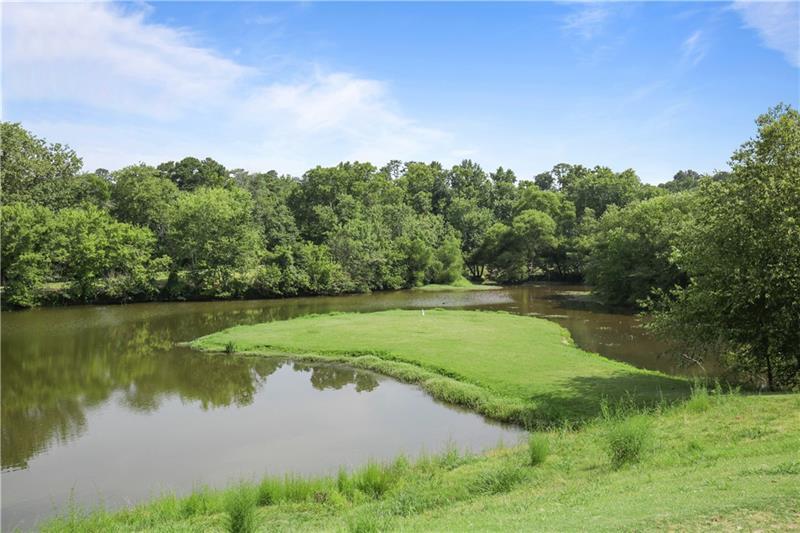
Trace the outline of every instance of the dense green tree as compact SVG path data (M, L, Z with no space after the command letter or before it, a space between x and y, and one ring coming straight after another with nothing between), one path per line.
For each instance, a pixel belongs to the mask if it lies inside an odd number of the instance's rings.
M158 169L181 190L190 191L202 187L230 187L233 182L227 169L221 164L209 157L202 160L192 157L187 157L178 162L172 161L159 164Z
M402 191L386 173L380 173L372 164L355 162L341 163L335 167L317 167L305 173L289 198L289 205L293 212L302 237L317 243L322 243L333 229L345 223L351 218L357 216L359 208L388 203L397 203L402 201Z
M496 223L487 230L486 240L479 253L488 265L492 278L502 282L519 282L524 281L545 270L547 265L545 253L556 244L556 222L546 213L533 209L521 211L514 219L511 225Z
M697 223L681 237L675 257L678 267L686 271L689 277L689 285L675 291L659 305L655 304L656 313L653 327L682 341L687 349L700 356L721 351L727 354L739 368L765 376L768 388L797 386L800 373L800 112L780 105L757 119L758 135L735 152L731 159L732 174L727 180L702 182L698 190Z
M293 214L288 204L289 199L295 189L299 186L297 181L289 176L280 176L274 171L263 173L248 173L241 170L236 170L232 173L237 184L251 193L254 201L254 216L261 229L267 248L273 248L280 245L290 246L299 239L299 234Z
M150 230L119 222L113 219L108 213L93 206L82 208L70 208L59 211L53 220L50 256L53 270L58 278L68 282L70 296L81 301L89 301L98 297L106 297L119 300L156 295L155 279L167 268L168 259L153 260L155 238Z
M488 229L494 221L494 216L491 210L485 207L480 207L479 203L474 199L457 196L451 201L446 215L447 221L460 235L463 261L473 278L482 278L484 271L484 258L480 252Z
M263 251L263 242L252 214L253 202L249 192L234 186L230 189L216 188L201 188L189 193L184 193L179 196L170 216L167 238L170 254L174 261L175 268L187 270L188 281L193 289L202 296L222 297L243 295L251 282Z
M673 261L677 237L692 220L695 196L687 193L659 197L631 204L624 208L610 207L600 219L598 227L592 237L591 251L586 267L586 276L594 291L604 302L616 305L635 306L640 301L648 297L653 289L668 291L678 285L683 286L686 282L686 275Z
M533 186L527 186L520 189L513 211L516 215L527 210L536 210L545 213L556 222L556 230L551 245L539 250L542 262L542 268L549 274L554 274L560 278L577 277L580 271L580 262L576 248L577 244L576 240L577 220L575 205L562 193L549 190L543 190Z
M629 169L619 173L613 172L610 168L597 166L588 172L581 174L562 188L568 198L575 203L577 216L581 216L586 208L592 208L597 216L601 216L610 205L622 207L637 199L640 191L641 185L640 181L633 170Z
M476 163L470 160L465 160L458 164L453 166L448 173L448 182L454 197L470 200L475 203L478 207L485 208L489 208L491 204L491 184L484 170Z
M113 207L112 212L117 219L129 223L149 228L156 236L162 246L167 232L169 217L178 196L178 187L155 168L144 164L126 167L113 173L115 183L111 194Z
M678 171L669 182L662 183L658 186L670 192L681 192L696 188L698 186L702 176L701 174L691 169Z
M49 144L44 140L36 137L28 132L18 123L1 122L0 127L0 181L2 185L2 204L18 202L34 203L57 209L71 205L69 182L75 177L82 167L82 161L69 147L58 144Z
M44 285L52 277L50 255L52 233L53 213L43 206L20 203L12 203L1 207L3 235L1 242L2 284L4 288L3 299L10 305L22 307L32 307L40 302Z
M428 164L417 162L408 162L397 179L398 184L404 193L404 201L419 213L424 214L430 213L443 214L447 207L450 196L447 180L447 173L438 162Z
M491 182L490 199L490 203L495 219L508 224L513 216L513 209L517 195L516 176L512 170L499 167L496 171L490 174Z

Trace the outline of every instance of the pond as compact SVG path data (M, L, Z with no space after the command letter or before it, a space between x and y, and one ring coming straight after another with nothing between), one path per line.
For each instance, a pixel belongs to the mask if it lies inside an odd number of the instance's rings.
M317 474L334 472L341 466L355 466L372 459L389 459L401 454L435 453L450 446L477 451L502 443L515 444L522 434L519 430L490 422L479 416L437 402L418 389L375 374L340 366L201 354L175 345L235 324L249 324L332 311L371 311L393 308L434 308L494 309L549 318L567 327L580 347L642 367L678 373L687 371L662 354L665 347L648 336L631 315L606 313L587 299L585 286L542 284L473 292L438 292L406 291L347 296L225 302L164 303L43 309L2 314L2 529L28 528L71 502L91 506L101 502L110 508L139 501L168 490L183 494L200 484L222 486L240 479L287 472Z

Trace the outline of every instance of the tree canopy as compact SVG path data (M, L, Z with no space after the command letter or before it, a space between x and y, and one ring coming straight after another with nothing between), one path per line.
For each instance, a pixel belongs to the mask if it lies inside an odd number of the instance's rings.
M392 161L380 168L364 161L311 168L300 177L228 168L211 158L186 157L152 166L140 163L115 170L83 171L81 158L67 146L49 143L27 132L20 124L2 123L2 299L7 306L28 307L44 303L199 298L266 297L384 290L458 281L464 276L513 284L535 279L588 280L601 302L635 308L645 303L655 312L654 328L681 340L694 357L721 352L752 374L764 373L769 387L794 386L800 366L799 281L800 136L797 111L783 105L758 118L758 135L738 149L729 162L732 170L705 174L686 168L658 186L642 183L635 171L561 163L526 180L503 166L489 172L469 159L448 168L437 162Z

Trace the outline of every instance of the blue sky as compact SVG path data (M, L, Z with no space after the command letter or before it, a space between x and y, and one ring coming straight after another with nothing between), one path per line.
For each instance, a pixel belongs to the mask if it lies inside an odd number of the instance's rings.
M561 162L635 169L645 182L667 181L679 168L706 171L725 168L731 152L754 133L754 117L781 101L798 106L800 84L799 3L288 3L163 3L3 4L3 120L17 121L47 140L69 144L83 156L86 169L119 167L138 162L156 163L189 155L213 157L227 166L298 174L315 165L357 159L381 165L391 159L437 161L449 165L469 157L490 170L502 164L526 179Z

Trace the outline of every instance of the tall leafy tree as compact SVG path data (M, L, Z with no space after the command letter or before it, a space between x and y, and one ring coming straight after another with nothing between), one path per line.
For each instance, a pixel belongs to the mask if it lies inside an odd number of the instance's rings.
M155 168L144 164L126 167L113 173L115 183L111 193L112 201L112 213L121 221L149 228L156 236L162 246L166 236L170 215L178 196L178 187Z
M119 222L113 219L108 213L93 206L82 208L70 208L59 211L54 218L50 254L54 272L59 278L69 282L69 292L76 300L87 301L104 296L122 300L140 296L152 296L156 293L155 279L166 267L168 262L165 258L153 260L155 238L150 230Z
M622 209L612 206L604 213L592 238L591 250L586 269L587 280L603 301L615 305L636 306L642 300L648 297L653 289L667 291L686 284L686 274L674 261L678 236L692 223L696 196L688 193L663 196L640 202L636 202Z
M51 248L53 213L45 207L17 202L0 207L2 217L3 237L0 241L2 253L0 261L2 265L2 284L4 288L3 297L6 303L20 307L29 307L37 305L41 300L44 284L52 278L50 252Z
M677 265L689 275L689 285L676 291L656 309L654 328L683 341L686 348L700 355L722 351L741 369L764 376L768 388L797 386L800 373L800 113L792 107L778 106L757 119L758 134L733 154L730 163L732 174L726 181L707 181L700 184L697 224L683 235L676 256Z
M298 181L289 176L280 176L274 171L263 173L250 173L240 170L234 170L233 174L237 184L251 193L254 203L254 218L261 228L267 248L272 248L283 245L290 246L298 240L299 234L294 216L288 204L289 199L298 186Z
M512 170L499 167L496 171L490 174L491 181L490 202L495 219L505 223L509 223L513 215L513 208L517 195L516 176Z
M83 161L69 147L58 144L49 144L44 140L34 136L17 123L1 122L0 127L0 182L2 182L2 200L4 204L19 202L35 203L56 209L70 205L70 191L68 185L81 169Z
M202 160L194 157L187 157L178 162L172 161L159 164L158 169L181 190L190 191L202 187L230 187L233 182L227 169L220 163L209 157Z
M263 242L253 217L253 202L249 192L234 186L230 189L216 188L200 188L193 192L180 194L170 217L168 235L168 246L176 268L186 270L190 284L200 295L218 297L242 295L250 282L263 252Z

